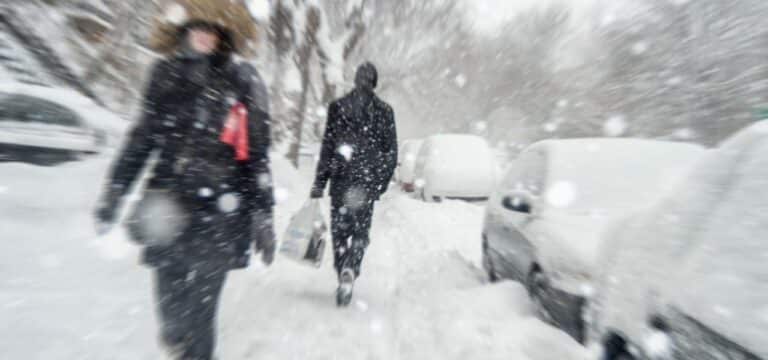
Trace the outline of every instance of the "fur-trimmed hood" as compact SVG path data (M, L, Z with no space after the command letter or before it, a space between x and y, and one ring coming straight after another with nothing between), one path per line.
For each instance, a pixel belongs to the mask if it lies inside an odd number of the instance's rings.
M204 22L218 25L225 33L225 39L223 39L223 51L248 54L258 39L257 25L242 0L167 0L163 2L161 15L155 19L154 27L149 42L150 47L155 51L167 55L172 53L178 49L181 38L189 24L197 22Z

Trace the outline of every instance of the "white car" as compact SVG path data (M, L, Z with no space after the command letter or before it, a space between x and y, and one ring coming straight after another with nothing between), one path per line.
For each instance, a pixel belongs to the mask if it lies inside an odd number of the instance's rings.
M445 198L455 199L478 200L487 199L495 183L496 171L493 158L493 154L487 142L482 137L471 135L434 135L425 140L416 159L415 172L415 184L422 198L426 201L440 201Z
M489 200L482 234L483 264L491 280L510 279L524 283L543 318L559 326L580 342L585 338L582 311L591 293L593 279L600 266L597 260L601 247L610 240L601 235L617 219L648 204L686 172L705 151L701 146L680 143L633 139L575 139L571 140L548 140L531 145L510 165L507 175Z
M592 324L589 337L601 352L601 359L708 360L731 359L751 360L768 359L768 232L768 123L760 123L744 130L708 154L682 183L641 215L630 218L612 231L612 246L606 248L603 257L603 271L589 312Z
M398 162L398 181L404 192L413 192L415 189L415 171L416 159L424 140L416 139L408 140L403 142L398 153L399 157Z
M99 153L111 140L116 139L127 124L113 114L99 106L89 99L73 90L15 83L0 83L0 160L17 160L38 163L54 163L59 161L75 159L81 154L90 154Z

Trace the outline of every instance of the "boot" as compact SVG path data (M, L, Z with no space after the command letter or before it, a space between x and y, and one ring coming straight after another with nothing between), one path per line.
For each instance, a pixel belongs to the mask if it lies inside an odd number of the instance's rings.
M342 307L348 306L351 302L353 292L355 277L354 270L345 267L342 271L339 277L339 286L337 290L337 306Z

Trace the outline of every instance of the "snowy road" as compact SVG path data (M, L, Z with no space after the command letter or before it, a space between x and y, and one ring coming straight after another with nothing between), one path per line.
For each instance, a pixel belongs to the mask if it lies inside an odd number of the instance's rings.
M231 274L225 292L219 319L220 335L219 351L223 360L260 359L489 359L574 360L583 358L583 349L564 334L536 319L522 287L515 283L487 285L479 268L479 237L482 207L464 203L423 204L395 191L377 205L370 248L351 308L338 310L334 302L335 279L329 257L321 270L304 267L279 258L274 266L268 269L258 266ZM136 265L137 250L127 242L121 230L99 240L93 234L90 213L108 161L102 158L47 169L18 164L0 164L0 317L5 325L0 330L0 359L97 359L154 360L160 358L157 350L149 270ZM305 179L279 161L275 164L278 189L278 236L282 233L291 213L300 206L307 188Z

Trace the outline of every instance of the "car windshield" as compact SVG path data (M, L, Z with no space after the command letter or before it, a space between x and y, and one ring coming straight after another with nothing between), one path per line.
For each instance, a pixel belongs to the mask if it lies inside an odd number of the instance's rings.
M82 127L83 123L76 113L65 107L40 98L19 94L0 93L0 121L13 121L33 124L34 123L53 125L76 127Z

